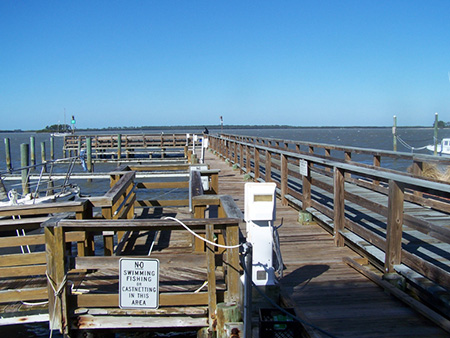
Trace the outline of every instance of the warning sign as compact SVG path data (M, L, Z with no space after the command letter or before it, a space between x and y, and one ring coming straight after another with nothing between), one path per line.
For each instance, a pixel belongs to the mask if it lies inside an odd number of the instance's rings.
M157 259L143 258L138 259L134 258L121 258L119 262L120 266L119 289L119 307L129 309L141 309L145 308L150 309L157 309L159 305L159 262Z

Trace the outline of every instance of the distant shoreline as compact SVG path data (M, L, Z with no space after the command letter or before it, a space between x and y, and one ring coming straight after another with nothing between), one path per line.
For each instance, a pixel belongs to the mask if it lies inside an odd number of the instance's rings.
M279 125L225 125L222 127L219 125L186 125L182 126L154 126L132 127L118 127L96 128L77 128L76 132L85 131L98 131L143 130L169 130L192 129L198 129L203 130L205 127L211 130L216 130L221 129L225 130L236 129L379 129L392 128L392 126L301 126ZM40 130L25 130L17 129L15 130L0 130L1 133L35 132L40 133L50 133L50 131ZM398 129L433 129L433 127L428 126L397 126Z

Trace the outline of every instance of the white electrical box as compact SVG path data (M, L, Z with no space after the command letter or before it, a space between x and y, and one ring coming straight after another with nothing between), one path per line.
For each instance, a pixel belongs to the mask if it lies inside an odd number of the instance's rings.
M275 285L275 275L273 265L273 222L275 221L276 183L245 183L245 213L244 217L247 225L247 239L252 245L252 281L257 285Z
M246 222L251 221L275 221L275 206L276 196L275 194L276 184L272 182L268 183L245 183L245 213L244 218Z

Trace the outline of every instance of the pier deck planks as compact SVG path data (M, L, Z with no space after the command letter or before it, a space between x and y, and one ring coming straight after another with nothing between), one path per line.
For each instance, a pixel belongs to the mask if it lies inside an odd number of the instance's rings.
M281 281L282 295L289 298L289 302L295 309L301 318L337 337L388 337L409 336L448 337L448 333L398 300L388 294L374 283L343 262L344 257L356 258L361 257L347 247L336 247L332 236L317 224L300 225L297 220L299 212L288 206L283 206L278 199L275 225L283 224L279 231L283 261L285 265L284 276ZM231 166L208 152L207 161L213 169L219 169L220 194L230 194L238 206L244 210L244 176L237 170L233 170ZM313 336L326 338L326 335L309 327L308 331ZM364 214L355 210L355 217L360 217ZM366 211L371 217L380 216ZM378 196L382 201L385 196Z

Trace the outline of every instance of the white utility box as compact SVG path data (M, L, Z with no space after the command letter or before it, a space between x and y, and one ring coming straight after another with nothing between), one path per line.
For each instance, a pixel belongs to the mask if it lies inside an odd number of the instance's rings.
M276 209L275 205L276 199L276 183L245 183L245 211L244 218L246 222L247 239L252 245L253 250L252 255L252 280L257 285L275 285L275 274L273 264L273 224L275 220Z

